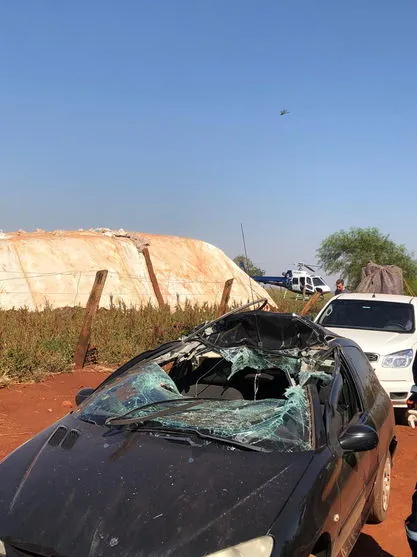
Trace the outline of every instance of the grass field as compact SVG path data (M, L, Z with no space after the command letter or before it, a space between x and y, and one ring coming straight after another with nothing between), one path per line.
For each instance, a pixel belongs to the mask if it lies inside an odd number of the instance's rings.
M74 352L84 316L84 309L79 307L55 309L47 307L42 311L31 311L24 309L0 311L0 386L11 382L24 381L36 381L44 374L70 371ZM96 348L97 363L101 365L116 366L137 354L161 343L180 337L200 323L214 318L218 313L218 307L205 305L201 307L188 305L184 308L177 308L173 311L146 306L140 309L132 309L122 306L98 310L92 331L91 346ZM278 306L278 311L298 313L304 305L304 301L296 299L294 294L277 289L270 289L269 292ZM311 310L316 314L323 300Z

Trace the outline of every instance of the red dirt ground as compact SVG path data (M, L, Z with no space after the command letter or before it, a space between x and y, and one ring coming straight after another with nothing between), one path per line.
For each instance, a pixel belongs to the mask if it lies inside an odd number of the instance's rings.
M47 378L44 382L30 385L16 385L0 390L0 459L6 455L29 438L66 414L70 409L69 403L73 404L75 394L81 387L90 386L95 387L104 379L105 373L94 370L84 370L80 372L62 374ZM392 495L388 518L383 524L366 526L350 557L409 557L410 554L404 533L403 522L410 510L411 498L417 479L417 449L416 445L417 431L405 426L397 426L398 446L394 464Z

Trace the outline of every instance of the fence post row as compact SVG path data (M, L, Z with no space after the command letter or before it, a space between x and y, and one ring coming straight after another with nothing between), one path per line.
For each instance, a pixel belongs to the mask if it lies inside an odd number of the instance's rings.
M94 283L87 302L83 325L80 334L74 357L74 364L75 368L83 368L89 344L91 334L92 324L97 311L108 273L108 270L97 271Z
M152 261L150 255L149 250L146 246L142 251L143 255L144 255L147 268L151 283L160 308L163 308L165 304L163 299L157 278L154 271Z
M220 302L219 311L219 316L223 315L227 310L227 305L228 305L231 293L232 286L234 281L234 277L225 282L221 300Z

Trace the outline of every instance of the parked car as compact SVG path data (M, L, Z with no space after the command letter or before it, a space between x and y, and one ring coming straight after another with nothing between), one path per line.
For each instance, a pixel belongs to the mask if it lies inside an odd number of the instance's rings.
M319 313L315 321L332 331L342 336L350 338L360 346L367 356L377 376L392 402L394 407L406 409L412 385L417 381L417 362L416 357L417 343L416 316L417 298L399 295L373 294L342 294L332 298Z
M299 316L261 311L266 301L257 302L259 309L232 312L213 322L203 324L187 336L137 356L107 377L97 389L83 389L77 396L78 406L74 411L20 447L0 464L0 555L43 557L119 556L224 557L233 556L332 557L348 555L367 519L378 523L385 518L389 502L392 458L396 447L392 406L359 346Z

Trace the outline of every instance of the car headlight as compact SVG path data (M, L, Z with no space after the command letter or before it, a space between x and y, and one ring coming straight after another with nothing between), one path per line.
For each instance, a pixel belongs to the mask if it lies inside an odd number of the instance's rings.
M270 557L272 552L274 543L272 537L267 535L253 539L219 551L211 554L206 557Z
M384 357L382 361L382 367L399 368L407 367L412 363L413 357L413 349L407 349L390 354Z

